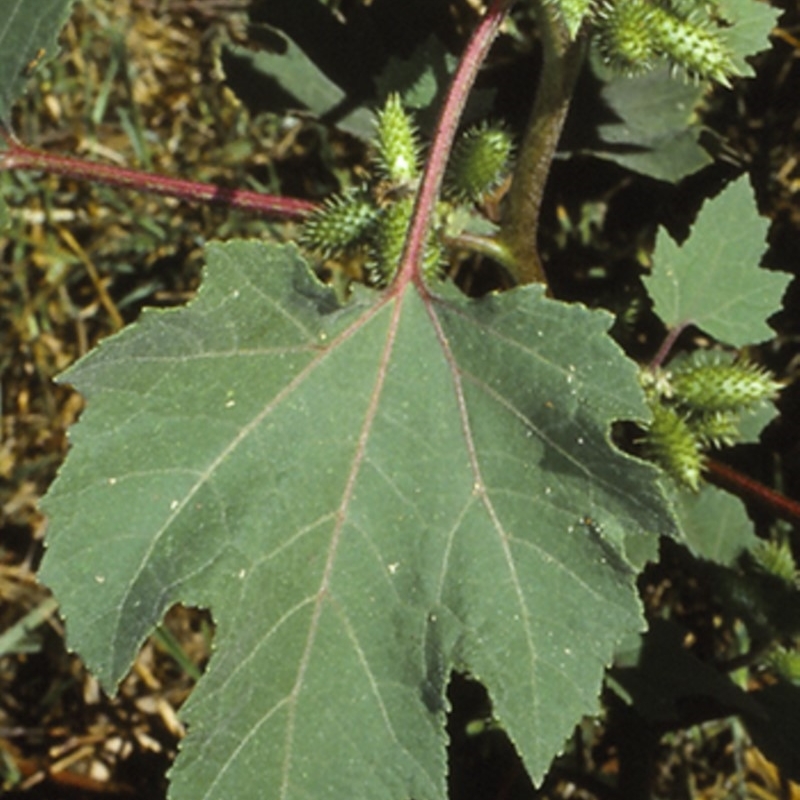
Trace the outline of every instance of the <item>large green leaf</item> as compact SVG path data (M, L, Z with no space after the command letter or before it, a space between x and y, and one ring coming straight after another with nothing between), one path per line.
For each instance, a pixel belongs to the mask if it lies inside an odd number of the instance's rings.
M13 102L19 97L34 68L55 54L57 47L57 36L66 21L74 0L0 0L0 121L7 123Z
M616 450L607 439L611 419L645 417L634 366L606 335L609 315L546 299L538 286L472 302L450 289L435 297L410 283L338 308L331 290L316 281L294 247L239 242L209 247L209 273L198 297L187 309L146 313L138 325L105 342L66 375L89 401L68 459L45 502L51 523L42 579L55 590L67 619L70 640L108 687L123 676L143 639L174 602L211 607L217 624L217 652L185 711L190 731L173 774L173 798L352 798L444 798L446 688L451 669L468 671L488 685L496 711L537 780L580 715L594 710L603 672L621 636L641 628L635 573L673 524L653 468Z
M766 319L780 309L781 298L790 279L789 275L757 269L763 254L768 222L754 213L754 200L745 178L740 178L703 208L696 221L691 238L681 247L662 231L659 235L653 258L655 264L653 274L644 279L657 313L669 326L692 322L718 340L737 346L758 342L773 336Z

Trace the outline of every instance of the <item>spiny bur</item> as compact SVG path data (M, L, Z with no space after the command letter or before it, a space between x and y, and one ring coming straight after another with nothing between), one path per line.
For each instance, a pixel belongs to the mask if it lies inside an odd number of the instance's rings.
M341 195L335 196L326 201L322 207L311 215L304 223L299 242L310 250L319 254L324 258L330 258L347 252L367 240L378 216L378 211L367 195L362 190L352 190Z
M731 411L736 412L753 408L764 401L772 399L776 396L780 386L765 369L745 361L735 361L730 363L701 363L683 368L675 372L670 381L674 398L681 404L693 410L698 410L705 413Z
M625 73L633 74L652 68L658 57L665 57L676 67L695 77L712 80L728 86L730 76L735 75L737 70L721 29L713 24L704 5L686 0L673 4L651 0L606 0L599 7L595 20L598 46L605 61L611 66Z
M479 201L500 184L508 171L513 151L513 143L509 133L501 127L481 124L467 130L460 138L454 148L448 167L446 177L447 191L453 197L464 200Z
M696 491L699 487L704 458L698 440L685 418L672 407L657 403L652 406L653 419L643 438L643 443L647 456L660 466L678 483Z
M678 482L694 489L698 488L704 450L732 445L740 438L740 414L751 410L760 403L774 398L780 387L768 371L743 359L734 360L731 356L700 352L676 361L676 365L668 370L647 370L642 373L641 382L653 413L653 420L644 437L645 453Z
M390 94L382 110L376 113L376 164L382 177L394 184L401 185L413 182L419 176L419 148L417 131L411 118L403 108L399 95Z

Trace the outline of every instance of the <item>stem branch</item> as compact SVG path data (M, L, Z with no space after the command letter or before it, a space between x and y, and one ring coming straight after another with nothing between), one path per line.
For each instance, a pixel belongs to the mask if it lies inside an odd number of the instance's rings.
M6 136L6 149L0 152L0 170L24 170L45 172L91 183L101 183L117 187L133 189L200 203L211 203L255 212L266 217L289 220L304 218L317 208L317 204L306 200L289 198L172 177L54 154L26 147Z

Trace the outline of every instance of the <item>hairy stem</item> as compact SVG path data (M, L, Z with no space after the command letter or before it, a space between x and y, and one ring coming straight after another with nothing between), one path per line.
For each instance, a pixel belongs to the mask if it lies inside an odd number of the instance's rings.
M456 71L438 121L417 196L395 285L400 291L410 280L423 287L421 269L427 237L440 191L446 166L460 119L470 91L479 70L486 57L507 12L514 0L492 0L491 4L470 38Z
M28 148L6 136L6 149L0 152L0 170L16 170L39 171L94 183L101 183L117 187L158 194L194 202L216 204L253 211L266 217L289 220L304 218L318 207L315 203L305 200L264 194L252 191L228 188L206 183L164 176L152 173L68 157Z
M537 13L543 48L543 64L531 117L521 145L502 223L501 237L513 260L515 276L520 283L548 282L538 253L537 238L541 206L546 182L570 103L575 84L585 51L585 43L581 38L571 41L557 10L544 2L537 2Z

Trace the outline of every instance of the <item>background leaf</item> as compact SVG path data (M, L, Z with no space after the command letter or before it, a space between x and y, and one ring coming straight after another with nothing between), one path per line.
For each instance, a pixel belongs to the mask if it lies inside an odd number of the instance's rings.
M374 130L372 109L383 104L385 91L397 91L415 108L438 97L449 75L448 50L438 34L452 33L452 19L447 0L406 0L402 3L356 4L348 8L346 17L320 4L290 0L270 0L253 4L250 13L252 35L266 40L267 50L252 52L238 46L229 48L225 62L226 72L233 89L252 107L274 111L289 108L307 109L320 118L362 138L369 138Z
M286 36L275 32L282 44L280 52L252 51L240 46L229 46L226 70L235 87L237 80L232 65L236 63L240 70L243 65L248 67L248 83L255 82L260 92L267 97L271 83L286 96L285 102L292 108L309 111L317 117L335 116L337 124L343 129L366 138L374 127L373 116L366 108L358 107L354 109L345 107L347 98L345 90L336 85L308 56L296 43Z
M389 59L381 75L377 77L375 82L379 98L384 98L395 92L400 94L403 105L406 109L425 109L431 106L439 106L444 91L449 84L450 77L455 68L456 59L446 51L441 41L436 36L431 36L416 48L408 58L393 57Z
M23 88L37 66L55 55L57 48L57 36L69 15L74 0L0 0L0 121L9 125L11 106L22 93Z
M602 82L600 98L606 110L598 120L588 141L584 115L577 115L584 129L571 149L575 152L590 154L659 180L675 182L711 163L712 159L698 141L701 130L697 110L705 88L696 84L675 80L667 65L638 76L619 75L604 64L596 53L591 60L592 71Z
M734 54L734 62L744 77L756 74L747 60L769 47L769 35L776 24L781 12L779 8L773 7L766 3L754 2L750 0L719 0L719 12L721 17L727 24L724 30L725 41Z
M412 286L338 308L330 289L317 283L294 248L240 242L209 247L209 277L189 309L145 313L140 324L105 342L65 376L85 394L89 405L73 436L73 449L44 504L52 522L42 579L57 592L73 643L108 687L123 676L142 640L174 602L211 607L217 624L216 655L186 709L191 730L173 774L173 798L351 797L353 785L370 798L445 797L445 688L452 669L467 671L487 684L497 713L538 781L579 716L594 710L603 672L620 637L641 627L635 578L644 560L655 556L658 534L675 532L653 468L614 449L607 439L611 419L645 416L634 367L605 334L610 316L546 299L537 286L474 302L449 289L442 298L421 294Z
M674 505L689 548L696 556L725 565L732 565L742 552L753 547L760 541L753 531L753 526L740 499L710 484L704 484L699 492L675 491Z
M765 320L777 311L790 276L758 269L764 250L768 222L754 213L754 200L746 178L740 178L703 207L694 226L691 238L682 246L677 245L663 230L659 234L653 258L653 274L644 278L656 312L668 326L673 326L687 322L693 323L715 338L732 346L739 347L764 340L773 335Z
M731 677L713 666L702 661L685 647L687 631L674 621L655 618L646 634L627 644L617 655L614 666L609 675L611 685L636 711L650 723L674 723L680 720L686 704L701 698L706 702L713 702L719 716L747 712L757 716L760 710L757 702L732 681Z

